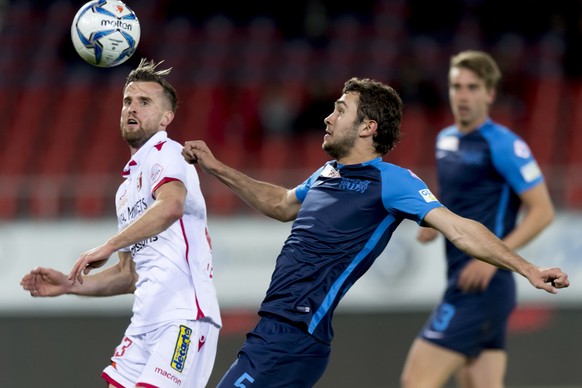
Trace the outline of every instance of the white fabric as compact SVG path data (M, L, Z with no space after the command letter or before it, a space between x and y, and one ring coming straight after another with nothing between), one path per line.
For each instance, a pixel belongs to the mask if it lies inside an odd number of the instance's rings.
M176 180L183 182L187 190L183 217L157 236L125 248L132 254L139 277L136 286L133 314L127 333L132 335L144 333L154 329L169 321L180 319L202 319L210 321L220 328L221 320L216 293L212 279L213 266L211 245L207 227L207 218L205 202L200 189L199 179L195 168L184 160L181 154L182 145L168 138L166 132L162 131L155 135L135 153L124 169L125 180L120 186L116 195L116 205L119 230L123 229L135 220L155 202L154 191L166 182Z
M104 369L102 376L107 382L116 386L128 387L141 386L153 386L161 388L202 388L206 386L211 374L215 360L219 333L219 329L209 322L193 321L176 321L171 324L141 335L126 335L119 346L115 350L111 364Z

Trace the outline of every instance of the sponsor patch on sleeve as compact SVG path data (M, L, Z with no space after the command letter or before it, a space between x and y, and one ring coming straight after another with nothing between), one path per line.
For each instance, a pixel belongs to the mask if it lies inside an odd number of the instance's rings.
M429 189L423 189L419 191L419 192L424 200L428 203L436 201L438 201L436 197L432 193Z
M520 172L524 180L529 183L539 178L542 174L542 173L538 165L535 160L533 160L528 163L520 168Z
M184 368L186 359L188 354L188 350L191 342L192 329L183 325L180 325L180 331L177 339L173 357L171 363L171 367L178 372L182 372Z

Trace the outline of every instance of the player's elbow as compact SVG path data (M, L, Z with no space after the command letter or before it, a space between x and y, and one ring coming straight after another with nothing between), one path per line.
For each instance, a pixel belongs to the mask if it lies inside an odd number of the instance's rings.
M277 218L277 219L282 222L287 222L295 220L296 216L296 214L286 213L282 214Z
M176 221L183 217L184 213L184 202L177 199L169 201L166 201L164 208L164 215L167 221L167 224L171 224Z
M300 204L286 201L281 202L273 208L273 213L272 218L276 219L282 222L287 222L295 220L297 216L300 206Z
M555 218L555 208L551 205L550 205L548 210L546 211L545 226L547 226L553 222Z

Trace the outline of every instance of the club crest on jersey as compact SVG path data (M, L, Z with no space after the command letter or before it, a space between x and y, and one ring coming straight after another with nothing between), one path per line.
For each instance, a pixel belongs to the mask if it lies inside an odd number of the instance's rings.
M137 184L136 186L138 191L141 190L142 184L142 174L141 171L137 180Z
M345 190L349 190L364 193L368 187L371 181L367 180L361 180L357 179L343 178L340 183L339 188Z
M323 169L320 175L324 177L331 178L337 178L341 177L340 173L331 165L330 164L326 164L326 165Z
M419 191L419 192L423 199L428 203L436 201L438 201L436 197L432 193L429 189L423 189Z
M125 188L123 192L121 194L118 199L118 205L117 209L124 209L128 201L127 188Z
M459 148L459 138L458 138L454 136L444 136L440 138L439 138L437 142L436 147L438 150L447 151L457 151Z
M171 363L171 367L178 372L182 372L184 368L190 344L191 341L192 329L184 325L180 325L180 329L175 348L173 357Z

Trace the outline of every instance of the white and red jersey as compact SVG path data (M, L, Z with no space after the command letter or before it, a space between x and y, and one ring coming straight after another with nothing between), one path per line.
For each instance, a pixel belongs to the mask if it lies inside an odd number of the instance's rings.
M181 155L182 146L177 142L168 138L165 130L156 134L135 153L124 169L123 174L126 179L120 186L116 195L116 205L119 231L124 229L142 215L155 202L154 191L165 183L176 180L181 181L187 190L183 217L161 233L146 240L134 244L122 250L131 252L139 278L136 285L133 315L127 333L132 334L144 333L172 320L179 319L201 319L208 320L221 327L221 320L217 297L212 278L213 274L212 250L207 228L207 217L205 201L201 192L199 179L195 168L187 163Z

